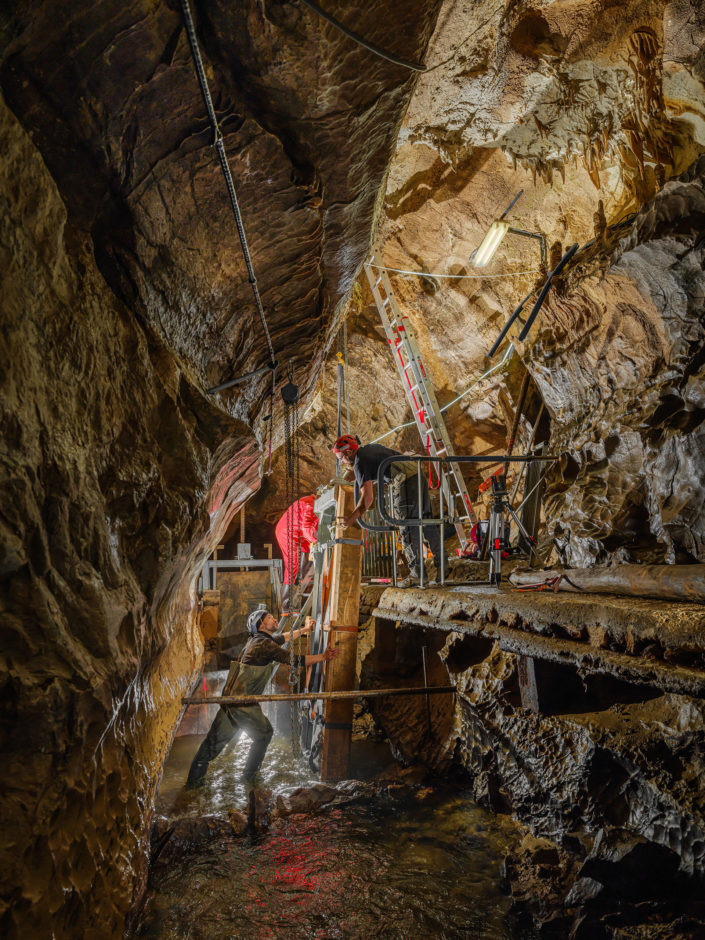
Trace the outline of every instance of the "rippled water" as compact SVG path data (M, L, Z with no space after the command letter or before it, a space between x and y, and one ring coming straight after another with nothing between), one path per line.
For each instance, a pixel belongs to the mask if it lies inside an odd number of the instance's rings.
M152 869L149 894L135 936L175 940L281 938L296 940L303 938L528 938L507 918L508 900L499 889L500 861L516 835L511 823L473 806L465 792L445 786L399 803L383 798L274 822L267 832L238 839L229 838L158 860ZM177 739L166 768L158 808L167 815L224 814L229 806L244 808L245 790L238 780L247 747L228 749L211 765L206 789L186 795L180 790L200 737ZM315 782L306 768L292 758L286 738L274 738L266 757L263 776L266 784L277 792L290 792L294 787ZM356 776L369 776L391 762L387 748L374 752L354 746L353 754Z

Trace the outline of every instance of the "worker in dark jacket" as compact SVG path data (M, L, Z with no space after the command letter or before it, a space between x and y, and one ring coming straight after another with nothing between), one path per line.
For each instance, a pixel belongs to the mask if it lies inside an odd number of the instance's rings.
M260 767L273 734L273 727L258 704L246 706L222 705L192 762L186 784L187 789L198 787L203 783L209 764L223 749L230 740L244 731L252 740L243 776L244 781L252 781ZM222 696L260 695L278 665L290 663L290 654L282 648L290 638L289 632L274 636L277 621L265 608L259 608L250 614L247 624L249 638L236 661L232 662ZM294 667L307 666L332 659L338 655L338 650L328 648L322 654L294 655ZM294 638L309 633L314 622L307 617L305 627L295 632Z
M384 476L385 482L390 484L393 511L397 518L432 518L432 513L428 485L425 477L421 475L420 489L416 462L406 460L403 454L379 444L362 445L357 437L346 434L337 440L333 448L334 453L342 463L351 468L360 490L359 499L353 511L342 523L347 526L357 522L366 510L372 506L374 499L374 486L377 482L379 467L385 459L392 456L400 458L386 468ZM410 581L418 580L423 559L419 526L400 527L399 530L403 551L409 566ZM439 525L424 526L423 535L433 555L437 570L440 570L442 546ZM446 556L445 570L448 570L449 562Z

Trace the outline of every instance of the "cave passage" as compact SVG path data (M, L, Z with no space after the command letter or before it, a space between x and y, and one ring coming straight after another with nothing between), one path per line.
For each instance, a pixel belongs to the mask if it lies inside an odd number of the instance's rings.
M446 937L686 940L704 935L705 907L705 11L704 0L512 0L237 0L31 0L0 13L0 936L9 940L217 937ZM294 705L259 702L265 694L298 696Z

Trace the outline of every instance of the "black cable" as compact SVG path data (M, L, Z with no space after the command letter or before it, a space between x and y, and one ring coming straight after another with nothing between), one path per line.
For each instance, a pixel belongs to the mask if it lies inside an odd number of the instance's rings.
M375 54L395 64L411 70L422 72L426 72L426 66L417 64L398 57L381 49L347 27L330 14L325 11L311 0L300 0L304 5L324 19L348 37L363 47Z
M522 311L525 305L535 291L531 291L521 302L515 310L500 333L497 339L488 354L488 358L494 356L504 338L511 327Z
M552 279L559 274L567 263L577 251L579 246L576 243L569 247L555 268L549 275L525 324L518 337L519 341L523 341L526 337L537 316L550 289L552 283Z
M272 367L276 366L276 361L270 333L267 324L265 314L252 264L243 223L235 189L225 150L222 133L215 112L199 48L194 24L188 0L180 0L188 39L201 91L214 134L214 143L225 179L237 226L238 232L251 286L267 343Z

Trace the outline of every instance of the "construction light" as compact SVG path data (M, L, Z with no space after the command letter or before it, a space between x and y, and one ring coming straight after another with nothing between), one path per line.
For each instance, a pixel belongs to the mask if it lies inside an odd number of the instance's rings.
M506 234L510 233L538 240L540 244L541 262L545 267L546 261L546 239L542 233L536 233L512 227L509 222L503 221L524 191L520 190L500 218L492 223L480 246L468 260L476 267L485 267L491 260Z
M472 257L471 260L474 266L479 267L485 267L491 260L500 244L511 227L508 222L498 220L492 223L481 244Z

